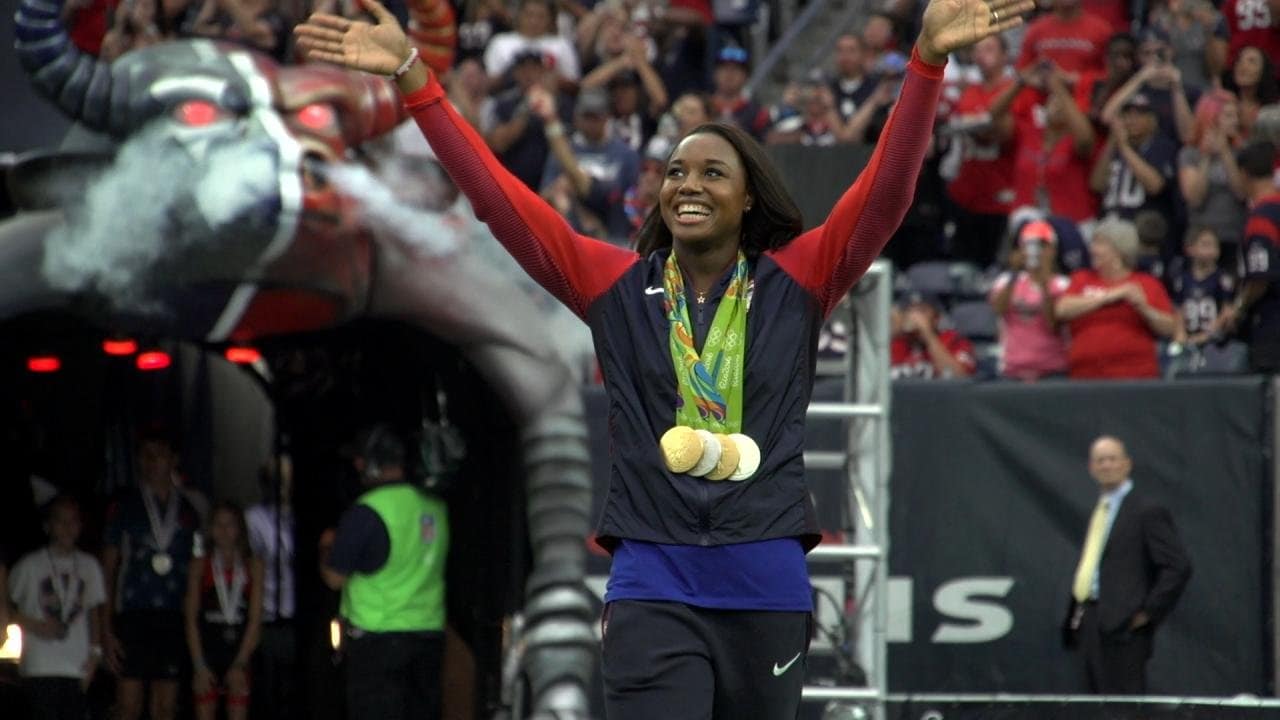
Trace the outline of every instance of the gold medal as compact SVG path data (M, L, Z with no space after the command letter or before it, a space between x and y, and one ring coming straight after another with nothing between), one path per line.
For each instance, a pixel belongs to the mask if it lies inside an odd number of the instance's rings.
M702 442L700 460L687 474L697 477L703 477L715 469L722 453L720 443L716 436L709 431L702 429L695 430Z
M737 468L740 454L733 440L729 435L721 434L714 435L719 441L721 448L721 455L714 469L706 476L708 480L719 481L727 479Z
M660 441L663 457L667 467L672 473L685 473L696 465L702 454L702 440L693 428L686 426L675 426L664 433Z
M743 481L753 476L758 469L761 461L761 453L759 447L749 436L739 433L734 433L729 436L734 442L739 452L739 458L736 470L729 476L729 480L737 482Z

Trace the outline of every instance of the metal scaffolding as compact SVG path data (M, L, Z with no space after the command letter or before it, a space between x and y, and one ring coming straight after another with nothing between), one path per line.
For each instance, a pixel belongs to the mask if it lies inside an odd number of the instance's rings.
M805 451L806 469L842 471L847 479L846 545L821 544L809 554L810 561L841 564L852 603L845 602L852 616L846 619L854 631L857 659L866 674L865 686L806 685L803 691L804 702L832 702L831 709L862 707L876 720L884 720L888 684L887 661L888 587L890 435L888 425L890 398L890 306L892 302L892 271L889 262L878 259L853 288L838 310L850 331L850 345L843 360L819 370L839 372L844 380L842 402L813 402L807 413L812 422L843 422L847 440L843 451Z

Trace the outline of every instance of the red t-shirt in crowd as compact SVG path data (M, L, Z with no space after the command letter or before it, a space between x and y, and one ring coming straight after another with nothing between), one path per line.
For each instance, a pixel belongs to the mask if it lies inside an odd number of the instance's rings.
M709 0L672 0L668 3L670 7L691 10L695 12L702 17L708 27L714 23L714 18L712 4Z
M1013 171L1016 207L1027 205L1041 207L1041 195L1046 195L1050 214L1068 218L1078 223L1093 219L1097 216L1098 196L1089 188L1089 176L1093 160L1076 152L1073 138L1066 133L1049 149L1044 148L1045 115L1042 96L1037 90L1024 90L1015 100L1012 110L1015 123L1015 151Z
M68 22L68 35L79 49L95 56L99 54L103 39L108 29L108 17L117 5L116 0L90 0L89 4L72 12Z
M913 336L908 334L898 334L891 339L891 377L895 379L904 378L921 378L928 379L945 377L943 372L933 364L924 345ZM972 343L954 330L944 330L938 333L939 340L948 351L966 370L966 374L972 374L976 367Z
M1106 21L1088 12L1083 12L1075 18L1064 21L1055 14L1046 15L1031 23L1025 34L1016 66L1021 69L1046 57L1067 73L1100 72L1105 71L1105 50L1107 41L1113 33L1111 25Z
M1069 377L1074 378L1155 378L1160 376L1154 336L1143 318L1127 301L1116 301L1069 321L1070 341L1068 353ZM1134 272L1120 280L1108 282L1092 270L1080 270L1073 274L1066 296L1090 296L1127 283L1135 283L1141 287L1148 303L1159 311L1172 312L1172 303L1162 284L1152 276L1141 272Z
M1227 67L1229 71L1241 50L1249 46L1257 47L1270 58L1273 66L1280 67L1280 28L1274 27L1274 20L1268 0L1225 0L1220 7L1228 32L1228 50Z
M948 186L948 192L957 205L971 213L1004 215L1009 213L1014 196L1013 183L1014 143L983 144L966 134L963 138L963 158L956 177ZM1013 80L1005 77L989 89L980 84L970 85L963 91L952 112L951 119L986 114L994 100Z
M1107 22L1111 29L1112 33L1131 32L1130 3L1122 0L1081 0L1081 6L1085 13L1093 15Z

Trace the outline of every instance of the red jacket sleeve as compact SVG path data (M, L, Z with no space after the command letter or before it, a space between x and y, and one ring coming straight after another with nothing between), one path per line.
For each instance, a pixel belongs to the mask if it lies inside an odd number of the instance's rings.
M942 84L943 67L926 64L914 48L906 77L897 103L887 122L873 155L854 183L837 202L823 224L804 233L772 255L784 270L818 298L825 314L829 313L870 265L899 226L914 198L915 185L929 141Z
M475 130L457 114L445 97L445 92L433 75L426 86L405 97L405 104L428 140L442 165L471 203L478 218L487 224L495 236L532 278L583 319L591 303L608 289L640 257L634 252L575 233L562 216L502 166Z

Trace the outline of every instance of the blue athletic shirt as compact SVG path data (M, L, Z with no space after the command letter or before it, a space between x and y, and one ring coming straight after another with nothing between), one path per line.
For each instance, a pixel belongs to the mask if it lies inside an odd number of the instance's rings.
M613 553L612 568L605 595L605 602L620 600L657 600L677 602L704 608L812 612L813 604L803 546L798 538L781 538L771 540L714 546L672 545L622 539Z
M668 544L622 539L612 555L612 567L604 601L625 600L658 600L678 602L698 607L731 610L812 611L812 598L803 545L798 538L778 538L767 540L711 546ZM715 312L732 277L730 268L713 289L708 302L699 303L691 287L687 289L694 339L699 351L709 331Z

